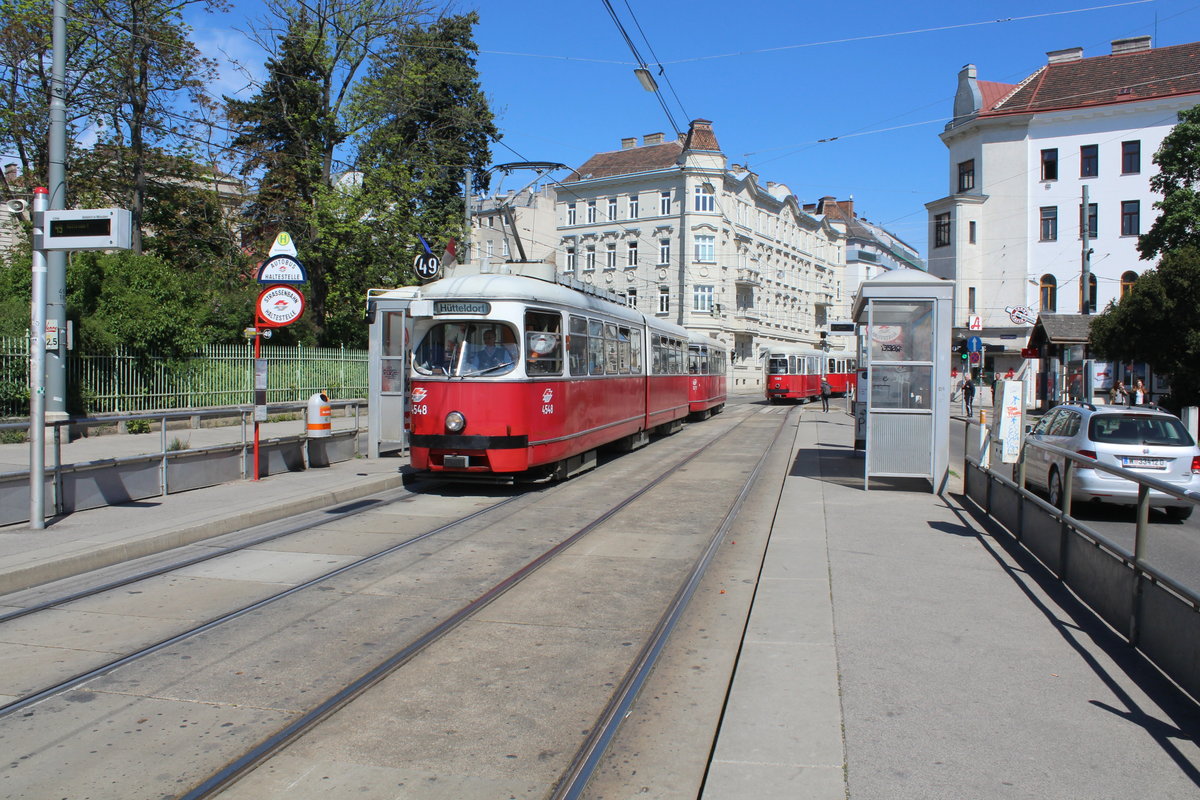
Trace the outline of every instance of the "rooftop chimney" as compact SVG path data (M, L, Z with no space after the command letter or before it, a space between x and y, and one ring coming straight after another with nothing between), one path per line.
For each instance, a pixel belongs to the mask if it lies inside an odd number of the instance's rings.
M1083 47L1075 47L1061 50L1051 51L1047 53L1048 59L1048 63L1052 65L1057 64L1081 60L1083 56Z
M637 137L630 137L628 138L621 138L621 149L623 150L632 149L637 147Z
M644 146L659 145L664 143L664 133L660 132L655 133L645 134L643 141Z
M1143 36L1114 40L1112 42L1112 55L1120 55L1130 53L1143 51L1151 49L1151 45L1152 37L1148 35Z

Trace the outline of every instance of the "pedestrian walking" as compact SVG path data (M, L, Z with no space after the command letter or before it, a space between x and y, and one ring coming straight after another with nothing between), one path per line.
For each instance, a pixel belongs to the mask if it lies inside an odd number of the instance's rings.
M831 393L831 387L825 378L822 378L820 386L820 391L823 409L823 412L828 412L829 408L829 400Z
M968 374L964 379L962 386L962 396L965 413L968 417L972 415L972 408L975 391L975 386L970 376Z

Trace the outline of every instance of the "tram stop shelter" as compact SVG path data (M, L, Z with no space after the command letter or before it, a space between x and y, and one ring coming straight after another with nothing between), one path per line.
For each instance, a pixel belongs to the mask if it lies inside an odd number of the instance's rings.
M928 479L935 494L944 491L948 477L951 378L950 359L954 284L921 271L907 268L890 271L861 285L852 313L858 330L860 377L866 384L858 387L859 412L865 419L865 459L864 488L869 489L871 477L916 477Z

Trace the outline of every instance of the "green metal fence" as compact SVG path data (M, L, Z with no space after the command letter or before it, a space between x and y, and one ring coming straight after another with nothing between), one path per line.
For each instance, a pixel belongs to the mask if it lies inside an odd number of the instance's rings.
M209 346L191 357L170 359L154 353L135 352L122 348L112 352L67 351L68 387L71 413L87 415L247 404L253 404L253 343ZM303 401L317 391L326 391L332 400L367 396L367 351L342 348L317 348L263 344L262 355L268 362L268 403ZM28 338L0 338L0 417L28 415Z

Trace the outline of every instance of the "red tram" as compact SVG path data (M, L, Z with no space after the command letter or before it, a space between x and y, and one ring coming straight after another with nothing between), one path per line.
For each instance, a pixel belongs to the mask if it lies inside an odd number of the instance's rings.
M772 403L788 399L806 400L819 397L822 377L829 382L833 396L853 394L856 385L855 358L846 355L813 349L781 347L769 351L764 361L764 389L767 400Z
M703 419L722 410L726 400L728 352L724 345L706 336L694 332L690 334L688 345L688 368L690 376L689 401L689 410L693 417Z
M611 443L631 450L646 443L651 432L670 433L679 429L690 410L689 340L685 329L646 316L619 302L539 278L508 274L470 274L443 279L422 287L411 307L413 348L411 362L411 463L416 469L468 477L529 475L562 478L595 465L595 449ZM704 400L710 409L724 402L723 389Z

